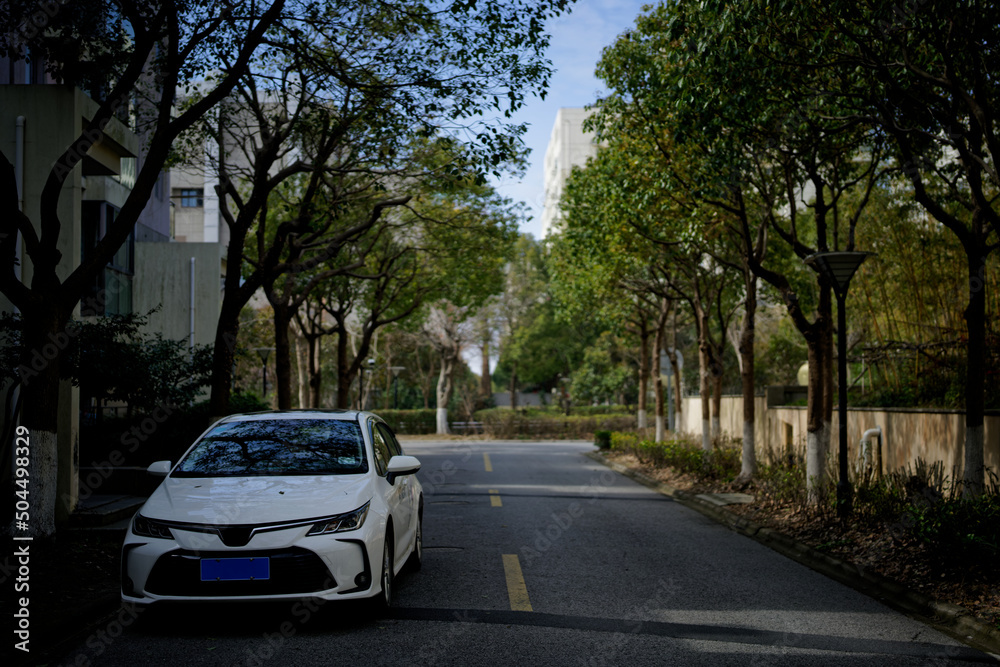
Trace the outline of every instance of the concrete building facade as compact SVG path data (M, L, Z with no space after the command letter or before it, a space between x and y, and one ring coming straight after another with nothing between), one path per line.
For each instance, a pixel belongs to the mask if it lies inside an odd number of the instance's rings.
M596 154L597 146L594 133L583 131L583 124L590 112L582 108L561 108L557 113L544 159L544 179L545 199L542 217L542 233L544 237L558 230L560 215L559 204L565 184L574 165L585 165L587 158Z
M89 306L76 306L74 320L157 310L151 317L146 332L196 344L212 343L221 303L222 252L218 231L201 233L197 243L172 243L172 191L169 172L162 172L130 237L91 286ZM41 193L51 170L65 150L76 140L99 107L83 90L52 82L41 66L0 58L0 149L14 165L21 209L38 230ZM57 242L61 257L56 273L66 279L107 231L130 194L142 162L142 138L128 126L129 117L125 114L107 125L102 136L67 177L59 196L58 209L62 228ZM57 435L57 459L51 472L57 488L56 522L64 521L76 506L79 490L81 416L96 408L81 400L80 390L68 381L62 382ZM31 283L33 267L22 241L17 250L20 281ZM17 385L0 378L0 401L12 407ZM0 312L15 313L17 308L0 293ZM12 423L10 414L0 413L0 431Z

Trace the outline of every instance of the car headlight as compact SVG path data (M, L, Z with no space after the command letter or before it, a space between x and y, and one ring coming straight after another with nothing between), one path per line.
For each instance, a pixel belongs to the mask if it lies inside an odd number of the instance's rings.
M163 539L173 539L173 535L167 525L157 521L149 519L137 513L134 518L132 524L132 532L139 536Z
M369 509L370 501L358 509L350 512L323 519L315 524L306 535L317 535L351 531L359 528L363 525Z

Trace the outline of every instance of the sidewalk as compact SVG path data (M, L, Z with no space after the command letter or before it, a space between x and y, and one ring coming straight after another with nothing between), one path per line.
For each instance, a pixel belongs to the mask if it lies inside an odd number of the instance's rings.
M22 665L54 664L76 646L88 642L93 634L107 627L120 612L120 550L130 520L144 501L145 497L123 494L100 494L81 500L65 526L61 527L54 538L31 542L31 622L30 653L14 652L12 664Z

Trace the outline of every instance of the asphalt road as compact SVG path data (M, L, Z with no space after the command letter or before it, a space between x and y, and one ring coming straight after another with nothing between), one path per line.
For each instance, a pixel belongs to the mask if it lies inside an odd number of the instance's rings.
M403 441L405 449L422 460L421 480L425 489L425 561L421 572L404 574L397 581L396 609L389 618L372 620L356 605L330 604L319 607L230 605L143 612L136 621L125 612L83 642L62 664L137 665L489 665L925 665L991 663L992 659L782 556L584 457L590 443L460 442Z

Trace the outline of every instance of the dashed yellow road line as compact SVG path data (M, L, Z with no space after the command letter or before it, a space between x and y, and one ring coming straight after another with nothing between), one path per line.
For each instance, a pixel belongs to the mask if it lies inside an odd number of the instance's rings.
M511 610L516 611L533 611L530 602L518 557L516 554L504 554L502 555Z
M488 472L492 472L493 469L489 454L484 452L483 455L485 471Z
M495 489L489 489L490 496L491 506L496 507L502 507L502 502L501 498L499 495L499 491Z

